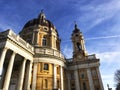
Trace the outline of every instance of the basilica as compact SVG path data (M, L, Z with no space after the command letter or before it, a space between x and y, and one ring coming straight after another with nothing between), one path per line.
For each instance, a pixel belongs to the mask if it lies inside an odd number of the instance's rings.
M95 54L91 55L88 55L87 50L86 52L84 38L81 31L80 30L77 25L78 24L75 24L73 32L71 32L71 42L73 45L73 54L72 58L65 58L65 56L61 53L61 49L60 46L61 40L58 33L56 28L52 23L52 22L47 19L43 11L41 11L37 18L35 18L27 22L19 33L18 36L13 30L9 29L5 31L1 32L0 33L0 68L1 72L0 77L0 90L104 90L104 89L99 69L100 63L100 59L96 58Z

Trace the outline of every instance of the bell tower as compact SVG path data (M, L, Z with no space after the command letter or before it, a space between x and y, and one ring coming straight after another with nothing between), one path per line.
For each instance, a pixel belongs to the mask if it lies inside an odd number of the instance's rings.
M83 60L84 57L88 55L87 54L85 49L85 45L84 42L85 44L84 39L82 34L83 33L79 31L81 30L77 27L77 24L75 24L74 28L71 39L72 39L73 47L73 56L74 60Z

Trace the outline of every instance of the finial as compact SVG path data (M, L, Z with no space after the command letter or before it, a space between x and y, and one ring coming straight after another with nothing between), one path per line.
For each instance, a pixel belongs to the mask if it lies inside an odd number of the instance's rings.
M77 26L76 21L74 21L75 25L75 29L77 29Z

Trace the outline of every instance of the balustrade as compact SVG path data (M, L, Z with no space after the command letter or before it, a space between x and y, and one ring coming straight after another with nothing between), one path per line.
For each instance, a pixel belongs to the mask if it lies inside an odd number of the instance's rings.
M64 57L61 53L60 51L51 49L45 48L35 48L35 53L46 55L52 55L60 58L64 58Z
M18 36L20 35L16 35L12 30L8 29L8 30L0 33L0 39L2 40L4 38L9 38L13 41L15 41L19 46L19 43L21 47L25 48L30 51L33 52L34 48L33 50L33 46L32 46L20 37Z

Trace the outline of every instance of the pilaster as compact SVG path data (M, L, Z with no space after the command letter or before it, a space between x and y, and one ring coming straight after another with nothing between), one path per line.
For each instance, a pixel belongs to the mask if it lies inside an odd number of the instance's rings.
M32 90L36 90L36 85L37 73L37 63L34 63L33 72L33 78L32 82L33 80L32 85Z
M55 88L53 89L57 89L57 70L56 72L57 68L55 64L53 65L54 71L54 78L53 76L54 85L53 87Z
M63 69L61 65L60 68L60 73L61 85L61 90L64 90L64 88L63 85L64 87L63 82Z
M99 80L100 84L100 86L101 90L105 90L104 89L101 77L99 69L99 67L96 68Z
M88 67L87 72L89 82L90 90L94 90L94 86L92 77L91 72L91 71Z
M70 81L70 76L69 72L65 73L67 74L67 78L68 86L68 90L71 90Z
M76 90L80 90L80 86L79 82L78 71L76 69L74 72L75 80Z

